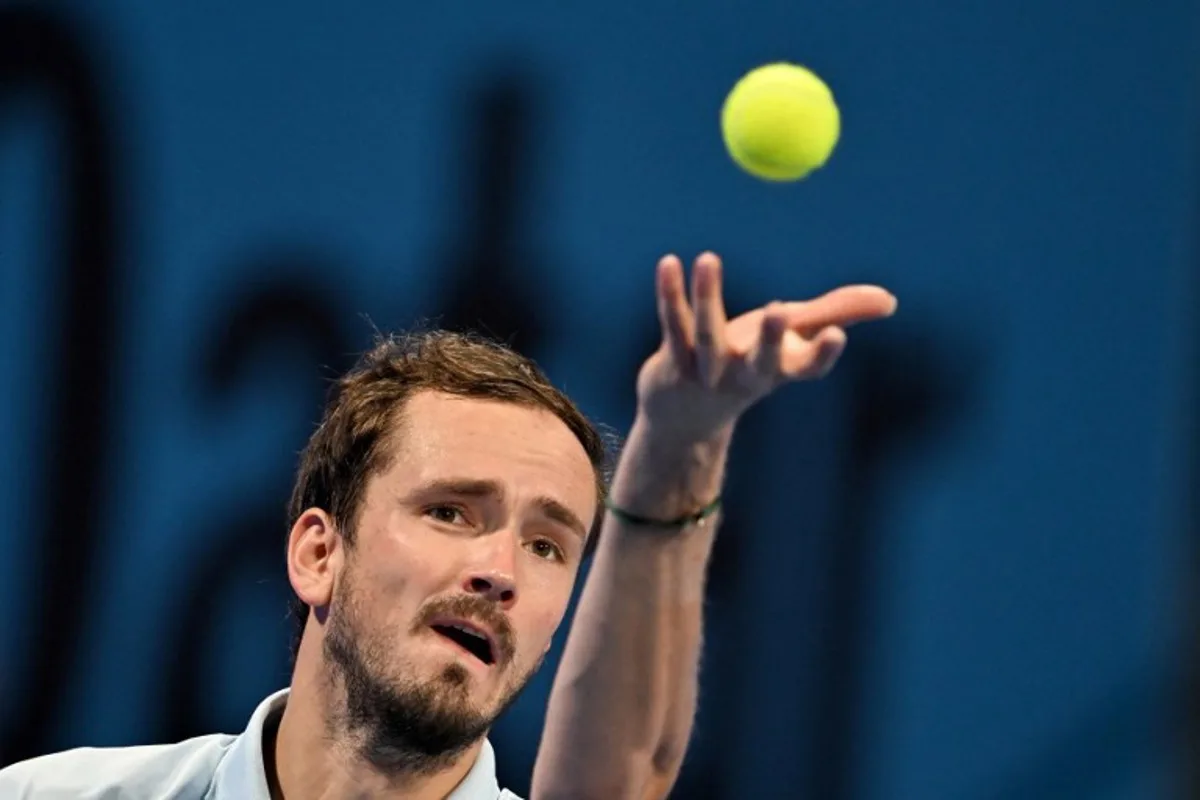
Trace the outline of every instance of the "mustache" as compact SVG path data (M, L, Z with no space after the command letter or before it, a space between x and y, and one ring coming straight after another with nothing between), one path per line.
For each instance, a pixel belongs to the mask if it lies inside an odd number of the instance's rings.
M512 659L516 650L515 633L507 616L496 608L495 604L479 596L463 594L429 600L422 608L414 625L414 633L426 627L435 619L448 616L460 618L486 626L492 632L498 663L508 664Z

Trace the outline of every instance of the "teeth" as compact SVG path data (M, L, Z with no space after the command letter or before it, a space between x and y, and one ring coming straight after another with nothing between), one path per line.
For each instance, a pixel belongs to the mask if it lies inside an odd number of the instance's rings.
M455 624L451 626L453 628L485 641L487 638L475 630L464 626Z

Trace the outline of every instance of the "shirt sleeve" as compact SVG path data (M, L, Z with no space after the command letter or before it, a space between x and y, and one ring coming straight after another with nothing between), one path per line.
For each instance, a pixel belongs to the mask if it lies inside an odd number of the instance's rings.
M43 756L14 764L0 771L0 799L7 800L106 800L118 797L122 800L161 800L168 797L178 800L203 800L222 749L202 740L194 740L177 745L121 748L81 748Z

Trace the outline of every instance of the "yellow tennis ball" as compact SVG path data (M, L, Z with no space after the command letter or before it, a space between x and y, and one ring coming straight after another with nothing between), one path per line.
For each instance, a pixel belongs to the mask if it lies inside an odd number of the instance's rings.
M736 163L752 175L771 181L795 181L825 164L838 140L840 132L840 114L829 87L810 70L795 64L780 62L765 65L752 70L737 82L725 100L721 114L722 133L728 152Z

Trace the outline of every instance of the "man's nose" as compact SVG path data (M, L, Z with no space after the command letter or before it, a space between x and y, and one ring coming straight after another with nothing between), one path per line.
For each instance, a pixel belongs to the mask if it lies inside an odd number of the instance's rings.
M504 571L494 569L485 571L479 570L473 571L466 581L465 590L470 594L481 596L507 610L515 603L517 596L516 584L511 574Z
M475 566L467 573L464 589L467 593L483 597L507 610L516 602L518 596L515 575L515 567L513 547L507 537L501 537L504 541L497 541L495 549L489 555L486 561Z

